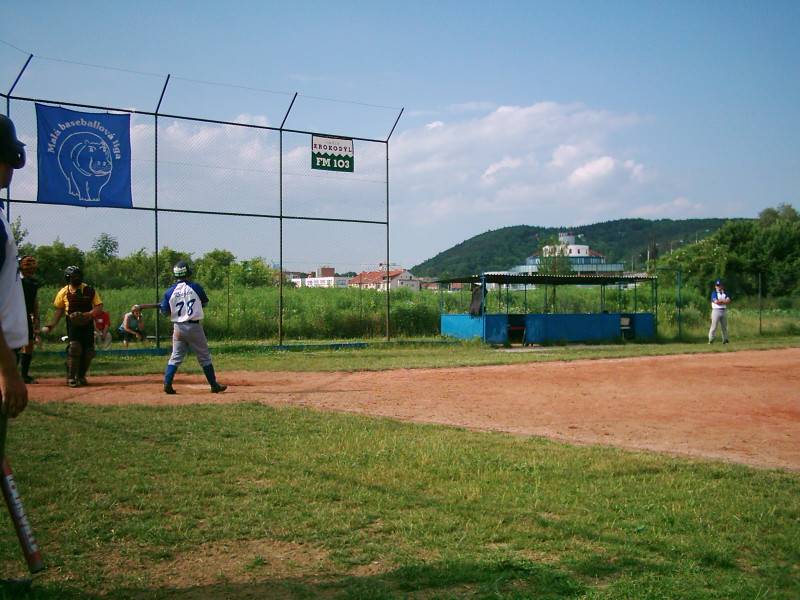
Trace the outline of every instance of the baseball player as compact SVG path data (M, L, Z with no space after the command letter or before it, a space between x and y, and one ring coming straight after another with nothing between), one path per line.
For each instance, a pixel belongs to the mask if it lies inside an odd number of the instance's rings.
M19 267L27 314L28 334L28 343L20 351L18 356L22 378L26 384L36 383L34 379L28 374L32 360L35 340L39 333L39 307L37 295L40 284L35 277L38 266L37 258L27 255L19 258Z
M15 417L26 407L28 398L27 388L16 367L16 360L13 351L27 344L28 334L24 295L20 281L17 260L17 250L13 235L2 211L0 211L0 410L4 416ZM0 115L0 189L9 187L15 170L23 168L26 158L24 144L18 140L13 122L4 115Z
M722 332L723 344L729 344L727 321L727 308L731 301L730 297L726 292L722 281L718 279L715 282L715 288L711 293L711 326L708 335L708 343L712 344L714 340L717 328L721 327Z
M94 288L83 282L83 274L81 268L73 265L66 268L64 273L66 284L56 295L53 303L55 310L52 323L42 328L42 333L49 333L58 323L65 312L66 314L68 344L67 353L67 369L68 375L67 384L70 388L88 385L86 377L91 362L95 355L94 338L94 318L104 311L101 297Z
M177 282L165 292L160 307L162 314L169 315L173 324L173 350L165 371L164 380L164 392L168 394L176 394L172 384L179 366L183 361L189 348L194 352L211 388L212 393L224 392L228 387L217 382L207 341L201 322L204 316L203 308L208 304L208 298L202 287L191 280L192 270L189 264L181 260L174 265L173 274Z

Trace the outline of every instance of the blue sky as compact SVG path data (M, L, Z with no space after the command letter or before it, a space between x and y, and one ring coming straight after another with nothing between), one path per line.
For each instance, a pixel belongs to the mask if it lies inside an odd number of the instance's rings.
M279 124L293 91L302 95L289 123L296 128L384 138L401 106L406 109L390 144L392 261L411 266L482 231L516 224L572 226L620 218L755 217L764 207L800 202L800 2L681 2L463 2L345 2L256 3L252 2L25 3L7 6L0 28L0 84L6 90L26 56L9 45L39 56L15 93L153 110L166 73L175 76L163 108L178 113ZM289 262L307 266L334 261L356 267L383 259L381 231L369 233L361 249L348 232L316 230L288 248ZM305 199L297 205L331 215L339 204L349 217L380 218L380 154L364 147L359 184L367 203L347 205L348 182L325 210ZM271 224L258 235L230 235L228 223L220 222L214 240L242 256L278 257L273 244L257 245L252 240L275 235ZM22 210L36 242L55 238L58 220ZM163 143L185 144L203 133L173 130ZM208 235L180 238L194 252L208 250ZM102 72L49 60L54 58L129 70ZM120 239L123 249L152 243L146 236L138 240ZM243 87L207 86L196 81L226 83ZM344 104L316 98L351 100L362 104ZM27 190L24 176L14 193Z

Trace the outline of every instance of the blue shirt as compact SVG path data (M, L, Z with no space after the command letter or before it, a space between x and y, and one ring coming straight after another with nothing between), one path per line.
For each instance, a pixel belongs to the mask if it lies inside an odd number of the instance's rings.
M719 293L715 290L711 292L711 301L712 309L721 309L723 310L727 308L727 304L723 304L717 303L718 299L731 299L730 295L729 295L723 290Z

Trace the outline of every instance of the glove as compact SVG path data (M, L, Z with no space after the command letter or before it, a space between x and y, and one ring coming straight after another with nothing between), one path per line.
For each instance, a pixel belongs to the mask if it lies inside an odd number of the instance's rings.
M72 312L69 316L71 323L78 326L88 325L92 320L92 316L86 314L81 312Z

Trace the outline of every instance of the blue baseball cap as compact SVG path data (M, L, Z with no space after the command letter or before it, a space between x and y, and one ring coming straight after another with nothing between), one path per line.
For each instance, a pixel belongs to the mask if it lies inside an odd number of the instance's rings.
M723 284L722 280L718 279L715 282L715 286L723 286Z

